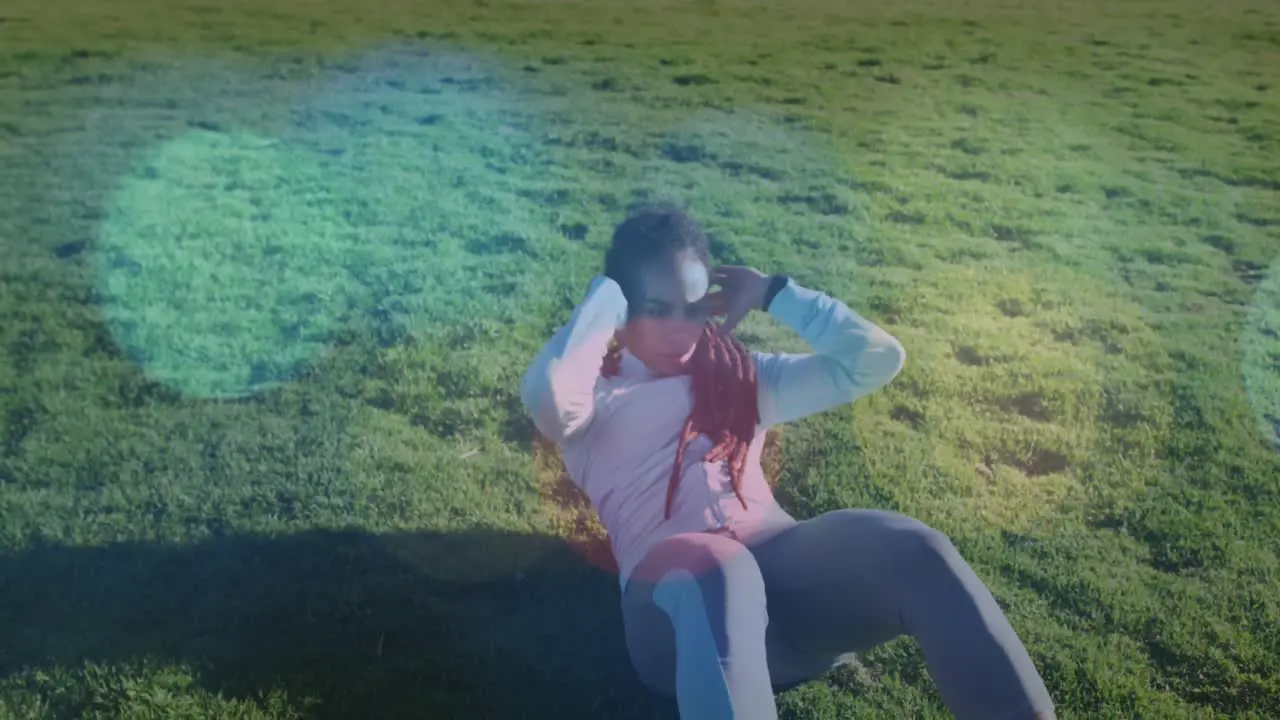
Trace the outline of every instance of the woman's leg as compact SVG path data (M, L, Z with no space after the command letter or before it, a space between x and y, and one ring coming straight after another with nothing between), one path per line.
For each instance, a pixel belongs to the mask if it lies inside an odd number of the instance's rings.
M676 698L681 717L693 720L777 720L765 649L767 619L764 583L752 553L736 540L720 535L698 533L674 536L656 544L632 574L623 595L622 608L627 648L641 681L655 691Z
M751 548L765 581L772 635L798 656L833 662L841 654L865 650L904 634L912 636L919 644L944 701L958 720L1047 720L1053 717L1052 701L1027 652L991 594L945 536L906 516L876 510L841 510L804 521Z

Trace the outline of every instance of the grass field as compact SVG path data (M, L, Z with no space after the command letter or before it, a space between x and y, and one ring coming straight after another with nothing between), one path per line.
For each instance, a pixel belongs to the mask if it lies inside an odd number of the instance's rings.
M840 298L902 339L908 367L888 388L853 405L783 429L778 495L798 517L853 505L901 510L947 532L1007 609L1066 718L1278 718L1280 702L1280 8L1269 2L920 0L891 3L725 0L633 2L334 0L130 0L92 5L61 0L5 0L0 22L0 718L518 718L674 718L674 704L647 696L631 675L622 645L615 579L574 552L594 529L537 448L517 396L519 373L584 292L615 224L633 201L662 195L686 202L712 232L719 259L786 273ZM779 699L788 718L948 718L914 643L902 639ZM796 338L767 318L751 317L739 334L755 348L798 349Z

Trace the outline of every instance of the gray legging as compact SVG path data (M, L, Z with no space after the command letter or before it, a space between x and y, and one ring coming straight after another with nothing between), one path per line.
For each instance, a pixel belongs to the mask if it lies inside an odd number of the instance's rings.
M744 545L729 534L697 533L672 536L654 546L632 574L622 598L625 635L630 656L641 681L655 691L676 698L681 716L693 720L775 720L774 690L819 676L847 653L863 651L905 634L917 640L944 702L959 720L1046 720L1053 717L1053 704L1033 663L993 597L945 536L906 516L876 510L840 510L800 522L759 543Z

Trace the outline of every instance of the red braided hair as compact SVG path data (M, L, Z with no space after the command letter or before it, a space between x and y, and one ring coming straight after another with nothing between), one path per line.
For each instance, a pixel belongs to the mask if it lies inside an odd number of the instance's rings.
M747 504L741 490L748 454L759 420L755 366L751 353L744 345L730 334L720 332L717 324L709 322L704 328L691 359L694 401L692 411L683 426L668 487L665 515L669 520L680 477L687 444L701 433L707 435L715 444L703 459L707 462L727 462L732 489L746 510ZM605 377L615 377L620 369L622 344L612 343L600 370Z

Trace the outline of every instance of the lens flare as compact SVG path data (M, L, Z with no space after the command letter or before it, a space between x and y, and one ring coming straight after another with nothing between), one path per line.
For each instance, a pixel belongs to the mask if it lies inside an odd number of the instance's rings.
M119 183L99 237L96 260L104 316L117 341L150 376L190 395L218 398L237 397L283 382L321 351L327 335L359 295L359 288L340 270L346 257L358 247L358 238L334 220L324 202L325 179L314 158L264 138L249 134L197 131L170 140L151 151Z

